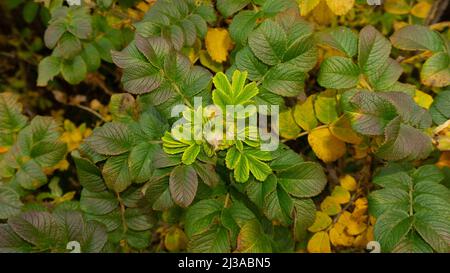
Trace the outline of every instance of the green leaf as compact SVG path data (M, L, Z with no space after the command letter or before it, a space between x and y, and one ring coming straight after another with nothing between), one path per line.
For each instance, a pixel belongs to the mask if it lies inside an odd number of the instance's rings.
M128 161L130 174L134 179L136 183L142 183L148 181L151 177L154 168L153 163L156 159L156 157L160 148L160 144L154 144L143 142L132 148Z
M422 83L428 86L437 87L444 87L450 85L450 57L447 53L439 52L430 57L423 65L420 76Z
M37 246L42 249L52 248L56 246L61 235L60 230L57 225L56 218L47 212L37 212L29 211L31 212L26 212L20 215L14 216L8 219L8 223L11 228L22 238L28 242L33 244Z
M351 103L355 105L358 109L357 111L348 111L348 112L352 119L352 128L357 132L364 135L384 135L384 129L397 115L397 110L390 102L371 92L362 91L357 93L351 97Z
M255 27L257 21L261 14L255 11L251 10L243 10L233 17L233 20L229 26L229 30L232 40L238 44L245 45L247 44L247 40L249 36Z
M159 40L158 38L151 39L147 39L137 35L136 38L136 42L129 45L121 52L112 51L112 58L115 64L124 70L124 72L121 80L126 91L135 94L140 94L152 91L160 86L162 82L161 76L155 64L160 65L160 59L158 55L163 52L168 51L168 47L167 42Z
M304 87L304 81L306 77L305 73L295 65L283 64L279 64L269 69L264 78L261 88L270 92L283 96L294 96L299 95L303 91Z
M44 34L44 41L46 46L51 49L54 48L61 37L66 31L67 26L66 25L63 20L56 20L50 24L46 30Z
M302 162L282 171L277 174L278 181L286 190L290 194L296 197L312 197L318 195L324 188L327 182L325 175L321 167L317 163L309 162Z
M255 83L246 84L247 72L241 72L238 70L234 70L232 78L232 83L230 83L227 77L224 73L220 72L215 75L213 79L213 82L216 88L213 92L212 96L214 104L220 107L225 111L227 105L240 105L245 106L253 103L253 99L259 92L258 88Z
M370 83L375 90L384 90L388 89L395 84L400 77L403 72L401 65L393 59L389 58L382 67L377 70L367 74Z
M32 251L32 247L28 242L24 240L14 232L14 230L7 224L0 224L0 253L27 253Z
M22 15L26 23L31 23L35 19L39 9L39 5L37 3L33 2L27 2L23 8L22 13Z
M72 60L66 60L62 62L61 69L61 73L64 79L69 83L73 85L77 84L84 80L86 76L87 70L86 64L81 56L77 56Z
M215 220L219 215L224 205L217 200L211 199L206 199L198 202L189 208L186 215L185 232L188 237L192 237L197 234L207 231L214 222L214 218Z
M410 232L405 238L400 241L398 245L394 248L392 252L403 253L432 253L433 249L415 232Z
M82 239L80 243L81 247L81 253L100 253L107 241L107 235L106 228L101 224L97 222L93 221L88 221L84 227Z
M374 178L373 182L384 187L384 189L373 191L369 196L369 209L371 214L378 218L375 227L375 238L380 241L383 251L405 252L432 252L431 247L438 252L449 252L450 213L449 204L450 191L444 186L439 184L444 177L439 169L432 165L424 165L417 169L405 168L398 164L390 164L386 167L381 169Z
M52 80L55 76L59 74L61 69L61 59L55 56L48 56L46 57L40 61L38 68L38 73L37 86L46 86L48 82L48 81Z
M401 124L398 118L392 121L385 129L385 139L381 146L376 151L376 155L386 160L396 160L407 159L405 160L423 159L427 157L432 150L431 138L423 133L419 130L409 125Z
M247 71L249 79L253 81L258 81L262 79L267 72L268 68L266 64L262 63L259 59L256 58L252 52L249 47L245 47L237 53L235 63L238 69L242 71Z
M333 122L338 119L337 104L337 102L335 92L330 91L327 91L320 93L316 98L314 105L316 116L318 120L324 124L329 124Z
M316 212L316 208L314 202L310 199L297 199L293 201L295 210L294 215L294 233L296 240L301 241L305 240L308 232L307 229L314 223Z
M29 190L33 190L37 189L47 183L47 178L42 169L37 162L32 159L21 165L15 176L15 180L24 188Z
M264 185L263 190L264 190L263 194L266 194L266 199L263 204L263 210L268 219L273 220L279 221L282 225L287 225L291 224L294 207L293 201L288 194L284 188L281 184L277 182L277 178L274 176L269 176L267 180L261 183L268 185Z
M78 178L81 185L88 190L92 192L98 192L105 191L106 187L102 177L101 172L94 163L86 159L80 157L76 152L72 152L72 157L76 165Z
M126 239L129 245L134 248L139 249L144 249L148 247L151 243L152 239L152 235L151 233L146 231L140 232L136 232L131 230L127 230L126 237Z
M277 23L273 21L266 20L254 31L250 34L248 42L250 47L253 52L260 60L269 65L275 65L282 62L284 54L286 50L286 34L283 28Z
M117 156L110 157L105 163L103 167L102 172L105 182L108 188L115 191L115 192L119 193L127 189L131 185L133 178L130 173L129 158L129 153L125 153Z
M53 56L59 57L66 60L71 59L72 59L78 55L82 50L82 46L81 42L78 38L71 34L67 32L62 35L53 51Z
M448 215L442 214L438 212L426 211L422 211L415 214L414 227L424 240L436 251L442 253L448 253L450 250L450 221Z
M145 193L145 198L147 199L154 210L165 210L171 208L174 204L170 193L169 184L169 180L166 176L161 178L152 180L147 184L148 186Z
M81 55L86 65L88 73L89 72L93 72L95 71L100 67L101 63L101 59L98 51L94 45L90 43L86 44L84 44L84 47L82 52Z
M431 118L427 111L416 104L412 97L404 93L400 92L384 92L379 94L379 96L387 100L394 105L403 122L420 129L425 129L431 127Z
M227 0L229 1L223 0L218 0L216 6L217 4L217 8L224 17L228 17L232 15L236 12L242 9L246 6L252 1L248 0Z
M383 214L378 218L377 217L377 222L374 228L374 232L375 238L381 243L381 252L388 252L392 251L395 246L405 237L410 230L413 224L413 217L410 217L409 214L403 211L392 209Z
M438 33L432 30L425 26L417 25L411 25L402 28L396 31L390 38L391 41L394 46L400 49L407 50L429 50L435 52L443 51L444 47L444 43Z
M372 215L378 218L380 216L385 212L390 210L395 209L405 212L408 212L409 208L409 196L407 192L403 190L392 188L387 189L383 189L372 192L369 196L369 208L371 215Z
M197 191L198 183L198 179L195 170L192 166L181 165L174 168L170 174L169 187L171 195L173 199L176 204L182 207L188 207L193 201Z
M11 188L4 186L0 186L0 219L6 219L10 217L19 213L20 213L21 209L23 205L17 192Z
M25 126L27 122L27 118L22 114L22 105L18 101L18 96L15 94L6 92L0 94L0 132L3 134L11 134L18 131Z
M92 135L85 140L88 145L95 151L101 154L110 155L117 155L122 154L130 150L134 143L134 137L129 127L123 123L115 122L107 123L101 127L94 129Z
M186 149L183 153L182 158L182 162L186 165L191 165L196 159L201 150L201 146L195 143L193 144L192 144L188 147Z
M125 218L127 226L131 229L135 231L144 231L150 229L153 225L154 220L153 217L147 209L147 211L140 208L127 208L125 211Z
M77 37L81 39L88 39L92 32L92 28L91 17L89 14L89 9L84 7L69 7L69 15L70 19L67 28L68 31Z
M391 45L389 41L380 33L372 26L369 25L363 28L360 33L359 38L358 59L358 63L362 71L367 75L374 73L379 70L388 59L391 51Z
M80 202L80 206L83 211L91 214L98 215L103 215L107 214L111 212L118 207L119 203L113 194L108 191L96 192L91 192L84 188L81 193Z
M445 123L449 118L450 120L450 91L448 91L444 90L444 91L439 92L435 98L429 110L430 113L434 122L435 123L439 125Z
M212 164L202 163L198 161L193 164L193 166L197 173L197 174L203 182L207 185L211 187L215 187L219 182L219 177L217 173L216 172L215 168Z
M256 219L248 222L242 227L238 236L237 251L243 253L268 253L272 252L272 249L270 241L267 235L264 233L260 223Z
M321 65L319 73L318 80L319 84L324 87L329 88L339 89L355 87L359 81L360 72L358 67L351 59L344 57L335 56L325 59Z
M300 36L294 40L288 45L287 50L284 55L284 63L291 65L296 67L299 71L306 72L314 68L317 62L318 52L316 47L315 42L311 34L303 35L303 28L310 29L306 26L300 25L300 33L297 33L295 29L296 25L294 25L288 34L288 40L293 39L298 36Z
M197 253L226 253L230 251L230 242L228 233L225 227L217 224L212 226L207 230L202 233L193 236L190 240L188 244L188 252Z
M113 62L112 58L112 54L111 51L115 49L114 45L110 39L111 38L109 38L105 36L99 36L93 43L94 46L98 52L101 59L107 62L111 63Z
M30 153L30 156L42 167L50 167L55 165L59 162L64 159L67 151L67 145L62 142L41 141L34 144Z
M83 216L81 212L77 211L67 210L64 209L53 212L53 216L54 216L58 226L60 227L61 233L61 241L63 242L76 241L80 241L82 234L84 226Z
M351 29L344 27L337 27L332 29L322 32L318 34L318 40L319 44L323 44L324 45L329 46L342 52L346 54L350 58L354 57L357 53L358 49L358 37Z

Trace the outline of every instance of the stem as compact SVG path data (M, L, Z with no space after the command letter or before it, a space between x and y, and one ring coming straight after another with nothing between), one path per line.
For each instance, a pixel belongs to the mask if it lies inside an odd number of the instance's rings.
M120 195L117 191L116 195L119 202L121 214L121 217L123 228L124 233L126 233L128 228L126 223L125 214L125 206L121 197L120 196Z
M224 207L225 208L227 208L229 203L230 197L230 193L228 192L225 198Z
M82 105L76 104L71 104L74 106L89 112L94 115L100 119L104 122L107 122L99 113L93 110L88 107Z

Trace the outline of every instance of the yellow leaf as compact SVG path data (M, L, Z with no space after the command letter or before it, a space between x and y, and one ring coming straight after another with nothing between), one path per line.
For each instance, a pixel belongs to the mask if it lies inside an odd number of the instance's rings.
M312 12L312 15L315 21L320 25L326 25L330 24L335 16L331 11L327 5L325 0L321 0L319 4L316 6Z
M439 158L439 160L436 164L439 168L448 167L450 168L450 152L443 152Z
M446 122L442 124L435 128L433 132L433 142L437 149L441 151L450 151L450 120L447 120Z
M349 202L351 197L350 192L346 189L340 186L336 186L333 190L332 194L330 195L340 204L344 204Z
M313 253L331 253L331 249L329 237L327 233L323 231L316 233L311 237L311 238L308 243L307 248L308 252Z
M349 235L356 235L360 234L366 230L367 228L367 224L363 222L360 222L352 219L348 222L347 227L347 229L346 230Z
M355 191L357 188L357 183L355 179L355 178L350 175L347 174L339 179L340 183L343 188L348 190L349 191Z
M319 159L325 162L332 162L336 160L344 155L346 151L346 146L344 142L336 138L331 132L328 128L317 128L312 130L308 137L308 141L312 149Z
M334 197L328 196L322 202L320 206L321 210L330 216L338 214L341 210L341 207L339 203Z
M76 191L72 191L70 192L69 192L60 197L56 197L52 202L54 204L59 204L68 201L72 200L75 197Z
M333 13L340 16L344 15L349 12L352 8L355 2L355 0L326 0L328 6Z
M367 198L363 197L361 198L357 198L359 199L355 200L355 204L354 202L356 208L363 208L368 206L368 202Z
M339 223L337 223L330 229L329 233L329 237L331 242L334 246L350 246L352 245L354 241L354 237L347 235L344 230L345 228L346 227Z
M321 211L317 211L316 214L314 223L307 229L311 232L317 232L321 231L325 229L332 223L332 219L325 213Z
M179 251L184 249L187 247L188 239L184 232L184 231L177 227L172 227L168 232L165 237L164 240L164 245L166 249L170 252L179 252Z
M307 15L318 5L321 0L300 0L299 6L300 10L301 16L305 16Z
M366 248L366 247L368 243L369 242L374 240L373 231L373 227L371 226L369 226L366 231L356 237L353 243L353 246L359 248Z
M369 152L369 148L368 146L364 144L363 145L359 144L361 145L353 145L354 151L353 158L357 159L361 159L367 157L367 156Z
M352 217L354 217L356 219L363 217L367 212L368 207L367 205L365 206L359 207L355 207L355 208L352 213Z
M433 102L433 97L428 94L422 91L418 90L416 90L414 98L415 102L420 106L426 109L430 109L429 108Z
M341 215L340 214L338 221L336 221L346 227L349 223L351 220L351 213L347 211L343 211Z
M0 154L5 153L9 150L9 147L5 147L3 146L1 147L0 148Z
M200 50L199 54L200 62L201 64L214 72L222 72L223 70L223 66L221 63L215 62L205 50Z
M136 8L140 10L140 11L147 12L149 10L150 6L149 4L143 1L139 2L136 6Z
M417 17L425 19L427 17L430 10L432 6L431 5L431 4L425 1L423 1L414 5L411 11L411 14Z
M389 13L400 15L408 14L409 13L411 8L408 3L404 0L385 0L384 3L384 9Z
M287 109L289 110L280 113L279 116L279 126L280 134L283 138L288 139L296 139L301 130L296 124L292 115L292 109Z
M350 120L347 115L342 115L340 118L333 122L330 126L330 130L331 132L334 136L342 141L353 144L360 144L362 140L362 138L354 131L353 130L351 126Z
M394 21L393 26L395 31L400 29L404 27L410 25L406 22L400 21Z
M228 52L232 47L232 41L229 34L227 30L222 28L209 28L205 38L205 42L208 53L215 62L221 63L226 61L228 56Z
M318 122L315 116L314 107L314 100L315 96L311 95L301 104L297 104L294 108L293 112L293 116L295 121L302 129L306 131L310 131L316 127L317 127Z

